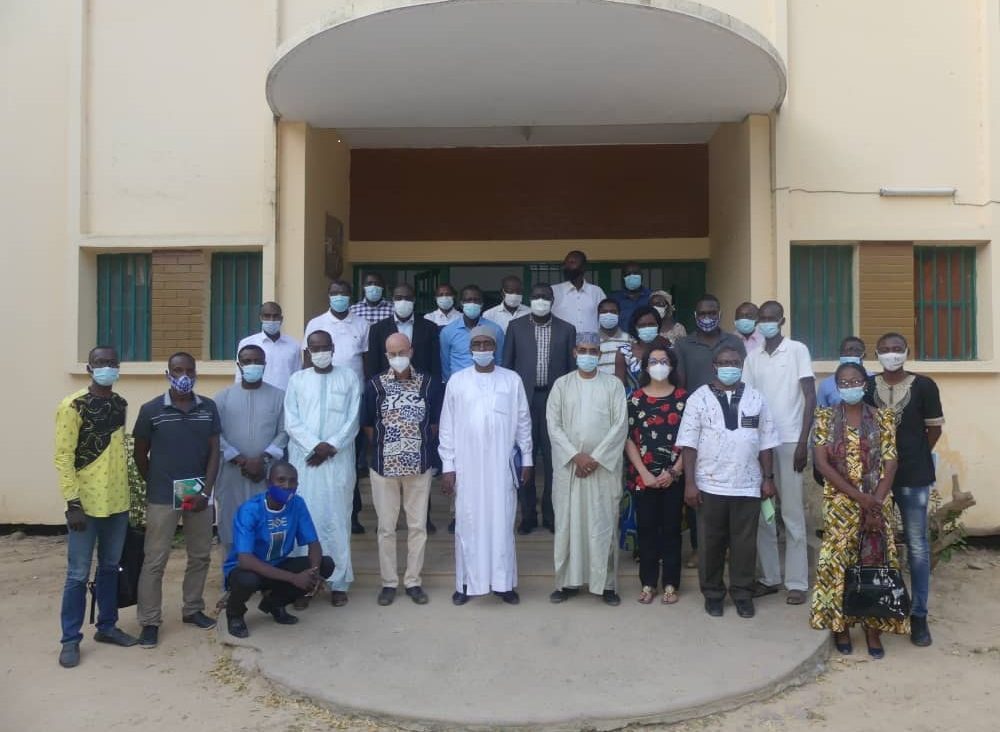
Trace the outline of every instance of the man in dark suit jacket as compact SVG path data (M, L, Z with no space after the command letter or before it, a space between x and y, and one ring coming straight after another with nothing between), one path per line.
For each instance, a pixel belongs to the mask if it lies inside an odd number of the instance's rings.
M401 331L410 339L414 353L412 360L413 367L422 372L430 374L439 380L441 374L440 361L439 332L434 323L414 314L415 292L412 286L405 282L396 286L393 291L393 316L379 321L370 327L366 361L367 373L373 376L387 371L389 366L386 354L386 339L393 334Z
M540 450L545 466L542 505L542 525L554 533L554 519L551 495L552 477L551 450L546 421L546 405L550 388L557 379L575 369L574 351L576 335L574 326L552 315L553 291L549 284L540 283L533 286L530 298L531 314L516 318L509 323L505 340L502 366L515 371L521 377L530 407L532 422L533 442L536 452ZM522 518L518 533L529 534L537 525L537 513L536 470L531 480L520 491Z

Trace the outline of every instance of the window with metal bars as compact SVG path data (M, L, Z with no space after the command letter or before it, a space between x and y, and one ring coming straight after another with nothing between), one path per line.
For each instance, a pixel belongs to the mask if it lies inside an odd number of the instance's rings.
M241 339L260 329L259 315L262 293L262 256L260 252L245 252L241 253L213 253L211 266L210 335L210 355L212 360L230 360L235 358L235 349Z
M920 360L973 360L977 358L976 303L976 247L914 246L914 284L915 332L914 355Z
M97 344L114 346L117 350L121 361L150 361L151 306L151 255L144 254L102 254L97 256Z
M814 359L838 359L840 342L854 331L853 304L853 265L854 247L847 245L792 245L791 250L791 295L790 310L792 326L791 337L807 344Z

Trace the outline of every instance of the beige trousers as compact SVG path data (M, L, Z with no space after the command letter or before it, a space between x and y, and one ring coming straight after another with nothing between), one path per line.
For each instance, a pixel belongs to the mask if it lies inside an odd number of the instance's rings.
M396 540L396 527L401 504L405 512L408 530L407 543L407 560L404 582L406 588L420 586L425 551L427 510L432 473L431 469L419 475L396 477L384 477L372 470L370 476L373 502L378 518L377 535L380 571L383 587L398 587L398 574Z
M212 538L213 512L211 507L198 513L174 510L172 505L148 504L146 516L145 556L138 587L137 617L140 626L158 626L162 624L162 580L177 526L182 517L185 543L187 554L187 563L182 588L183 599L182 616L186 617L204 609L203 591L209 568Z

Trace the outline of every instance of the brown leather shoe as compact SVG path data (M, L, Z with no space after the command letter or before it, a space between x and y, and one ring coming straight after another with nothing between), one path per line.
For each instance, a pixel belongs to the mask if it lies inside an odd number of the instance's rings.
M789 590L786 599L786 603L790 605L800 605L805 604L807 597L806 591L802 590Z

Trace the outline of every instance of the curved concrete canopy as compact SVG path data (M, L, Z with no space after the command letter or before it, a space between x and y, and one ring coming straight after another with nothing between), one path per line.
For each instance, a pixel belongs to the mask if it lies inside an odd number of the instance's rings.
M417 2L401 0L396 8L339 20L284 45L268 74L266 88L270 108L281 118L344 131L397 130L395 134L374 136L384 144L410 130L432 128L570 128L602 126L629 129L737 121L750 113L766 113L780 105L786 90L785 67L777 51L759 32L725 14L689 0L437 0Z

